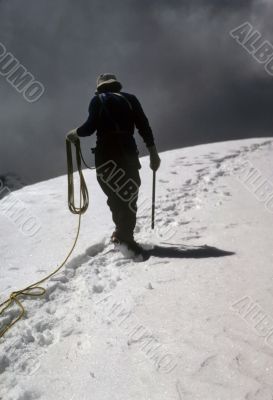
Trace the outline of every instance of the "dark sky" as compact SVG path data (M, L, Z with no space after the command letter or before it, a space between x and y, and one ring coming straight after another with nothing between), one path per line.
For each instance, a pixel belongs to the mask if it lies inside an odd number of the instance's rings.
M273 2L268 0L186 0L176 1L148 0L118 0L112 1L90 0L0 0L0 41L45 87L45 94L36 103L29 103L0 75L0 99L1 103L0 126L1 143L0 158L0 174L14 172L28 182L50 178L66 172L64 137L67 131L82 124L86 118L89 101L95 90L96 75L105 72L114 72L123 84L124 90L136 94L139 98L151 123L159 150L163 150L210 142L243 138L272 136L273 118L272 106L273 102L272 78L266 73L263 66L256 61L229 36L229 31L247 20L268 40L273 42ZM84 142L84 154L88 157L95 138L86 138ZM140 144L141 153L145 154L145 148Z

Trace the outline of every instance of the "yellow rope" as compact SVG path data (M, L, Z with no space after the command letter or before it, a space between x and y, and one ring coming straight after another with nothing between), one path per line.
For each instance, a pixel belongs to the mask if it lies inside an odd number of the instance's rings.
M7 300L0 304L0 318L8 308L15 304L19 307L20 311L18 316L17 316L9 323L4 326L0 331L0 338L25 315L25 309L19 297L24 296L29 296L36 297L44 295L46 293L46 289L40 286L43 283L60 271L60 269L64 266L71 255L76 245L79 236L81 224L81 216L87 210L89 203L88 191L82 171L81 162L82 157L79 140L75 143L77 167L80 179L80 205L77 209L74 202L74 191L73 168L73 163L71 142L67 140L66 142L67 164L68 188L68 206L70 211L74 214L79 215L77 231L73 245L62 263L51 273L42 279L20 290L12 292Z

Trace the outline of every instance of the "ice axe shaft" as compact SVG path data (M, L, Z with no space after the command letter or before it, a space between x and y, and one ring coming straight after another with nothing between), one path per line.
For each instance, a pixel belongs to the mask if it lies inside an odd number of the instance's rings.
M152 219L151 226L152 230L154 229L155 211L155 200L156 184L156 171L153 171L153 178L152 195Z

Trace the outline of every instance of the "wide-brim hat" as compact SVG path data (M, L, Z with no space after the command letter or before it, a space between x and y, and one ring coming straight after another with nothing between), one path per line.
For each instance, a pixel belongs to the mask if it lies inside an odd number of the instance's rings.
M103 86L104 85L112 84L113 83L117 83L121 85L114 74L106 73L102 74L97 78L97 89Z

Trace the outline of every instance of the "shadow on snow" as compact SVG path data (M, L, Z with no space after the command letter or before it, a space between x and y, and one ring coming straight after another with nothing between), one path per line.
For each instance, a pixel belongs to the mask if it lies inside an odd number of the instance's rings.
M236 254L233 252L227 251L213 247L205 245L201 246L188 246L184 245L160 246L155 245L152 249L145 250L145 254L148 258L152 256L160 258L200 258L221 257L230 256Z

